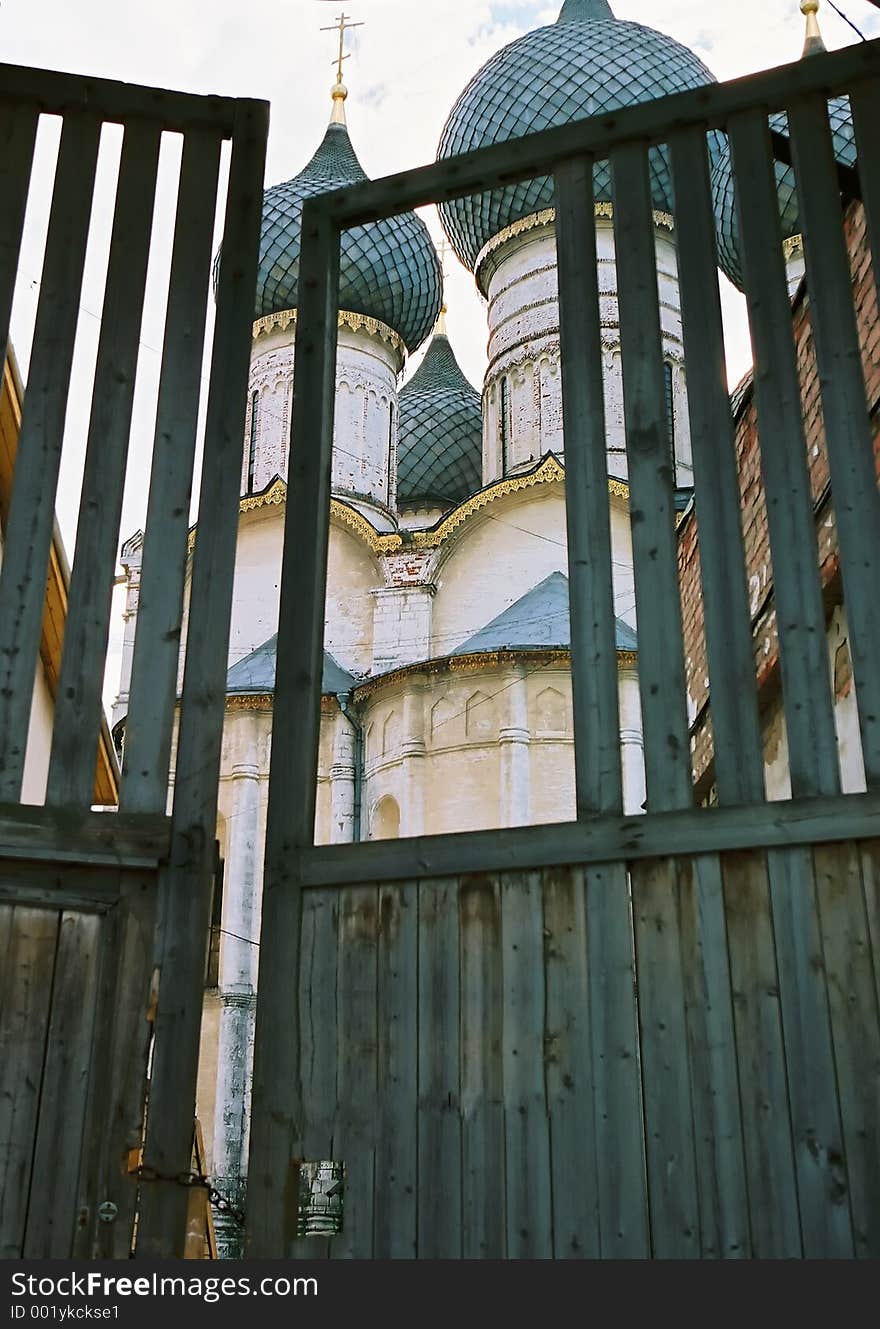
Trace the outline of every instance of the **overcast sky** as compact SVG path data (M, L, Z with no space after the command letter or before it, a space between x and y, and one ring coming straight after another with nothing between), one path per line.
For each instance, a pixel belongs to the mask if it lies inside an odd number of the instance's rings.
M195 92L255 96L272 102L267 184L291 177L302 168L318 144L329 116L335 36L319 30L341 11L340 0L29 0L2 0L0 7L0 58L6 62L89 74ZM346 13L367 24L349 36L353 56L346 64L349 131L366 172L373 177L432 161L445 119L460 91L491 54L528 30L555 19L561 3L528 0L347 0ZM669 33L696 52L721 80L798 58L803 44L804 21L797 0L610 0L618 18L643 22ZM70 415L58 509L69 555L73 552L78 496L76 481L87 422L89 364L93 362L102 296L102 269L112 213L113 136L107 144L106 179L97 189L92 244L84 288L76 367L78 383ZM162 334L163 303L150 296L145 320L133 447L132 482L125 497L124 536L143 523L152 420L149 404L155 388ZM13 338L25 371L36 304L55 142L50 126L42 137L13 321ZM486 320L470 276L453 261L449 283L450 333L465 370L478 386L485 366ZM749 365L748 337L740 305L729 289L724 304L729 323L729 370L734 379ZM868 37L880 35L880 12L865 0L843 0L840 6ZM834 48L859 38L825 3L820 14L826 45ZM157 226L154 282L160 290L170 239L169 227ZM169 161L159 201L168 213L173 209L173 163ZM439 238L436 214L425 218Z

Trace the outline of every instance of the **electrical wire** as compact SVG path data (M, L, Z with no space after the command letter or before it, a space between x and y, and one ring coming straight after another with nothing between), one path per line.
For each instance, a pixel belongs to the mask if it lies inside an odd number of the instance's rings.
M827 0L829 6L859 37L864 43L868 40L856 25L837 5L833 0Z

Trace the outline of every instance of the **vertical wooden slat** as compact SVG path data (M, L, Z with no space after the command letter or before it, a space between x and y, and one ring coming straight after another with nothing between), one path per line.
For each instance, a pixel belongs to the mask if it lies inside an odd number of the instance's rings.
M880 1149L880 1020L858 845L818 846L814 851L817 892L840 1103L856 1256L876 1259L880 1250Z
M157 126L132 124L125 130L92 403L75 553L64 633L64 647L55 714L46 804L89 807L93 798L95 762L102 709L101 696L110 619L116 555L132 415L161 135Z
M77 1220L78 1187L88 1091L94 1045L95 1020L102 920L100 916L66 913L61 918L35 1146L24 1252L29 1259L71 1259Z
M812 856L808 847L767 853L793 1137L805 1258L848 1258L854 1254L853 1238L821 934L818 919Z
M308 1161L331 1161L335 1158L333 1136L337 1113L338 1019L339 892L311 890L304 894L301 940L299 1015L300 1074L299 1083L287 1086L300 1127L293 1156ZM291 1243L285 1254L304 1259L326 1258L329 1254L329 1240L322 1237L308 1237ZM289 1217L290 1231L296 1233L296 1214ZM296 1183L291 1172L291 1183L296 1193Z
M378 983L378 1073L379 1116L375 1171L373 1259L415 1258L417 1242L417 1061L418 1017L413 995L417 989L418 942L417 923L418 902L416 886L384 886L379 893Z
M866 217L868 237L872 255L874 279L880 295L880 90L874 80L859 84L850 94L850 103L856 139L859 179Z
M757 109L732 116L728 128L735 169L746 292L755 361L755 390L774 582L793 796L836 794L841 786L826 647L825 621L819 582L817 544L790 305L786 283L776 188L766 115Z
M240 102L236 112L208 400L199 516L176 768L169 863L161 878L160 992L145 1162L163 1176L175 1176L190 1168L201 1020L204 957L210 919L218 788L239 500L240 463L251 343L251 321L258 262L268 110L264 103ZM146 1186L138 1232L138 1253L147 1256L179 1254L184 1246L187 1212L185 1190L171 1181ZM298 1019L295 996L285 1014L288 1029Z
M222 140L216 133L191 131L184 138L159 388L136 635L133 659L120 804L126 812L165 812L173 717L178 674L189 517L200 398L206 311Z
M700 1254L700 1222L695 1153L694 1120L688 1062L683 973L677 902L676 861L666 859L636 864L632 872L639 1006L652 1251L658 1258L694 1258Z
M577 810L580 817L601 812L613 813L623 810L619 728L618 673L608 492L602 340L601 336L592 159L585 159L561 165L556 174L556 239L558 263L566 475L566 495Z
M620 317L626 437L639 647L639 673L644 731L648 810L654 812L685 808L693 802L686 701L682 623L678 571L672 472L661 335L655 242L646 144L637 143L616 149L611 156L614 199L614 230Z
M802 1252L780 1006L779 990L766 866L761 852L724 855L723 864L724 888L746 1161L753 1257L766 1259L799 1258Z
M544 1068L544 989L535 977L543 972L543 925L541 883L538 874L507 873L502 882L502 928L504 1021L503 1034L508 1258L552 1258L553 1243L549 1126Z
M418 1005L419 1009L418 1080L419 1125L418 1150L418 1257L422 1259L458 1259L462 1252L461 1119L460 1114L460 966L458 924L458 883L455 878L438 881L424 880L419 885L419 960Z
M491 878L476 877L463 879L460 895L462 1184L463 1258L468 1259L504 1259L506 1252L504 1104L503 1098L501 906L499 883Z
M679 917L699 1198L701 1255L705 1258L748 1258L751 1253L747 1185L721 867L717 855L678 861Z
M64 118L31 360L0 577L0 801L16 802L20 797L54 520L54 510L101 127L95 114L74 112Z
M740 495L733 425L729 403L707 143L703 130L689 130L671 137L669 145L675 190L684 203L676 213L677 248L697 512L699 524L700 560L710 682L715 771L720 803L747 804L764 800L763 762L740 507Z
M371 886L343 889L340 899L338 993L338 1106L333 1148L338 1161L344 1161L346 1173L343 1231L331 1244L331 1258L373 1258L374 1220L374 1198L377 1185L388 1185L388 1179L375 1176L375 1150L378 1101L377 1068L377 1002L378 888Z
M5 942L0 997L0 1258L15 1259L22 1257L28 1198L32 1175L33 1149L45 1052L60 915L55 911L0 906Z
M0 361L5 360L10 318L18 267L19 255L31 174L38 119L37 106L5 105L0 109Z
M789 113L800 213L803 225L810 305L810 322L816 349L850 647L857 696L862 752L868 789L880 788L880 505L873 442L835 160L825 100L820 98L797 104Z
M617 864L586 871L586 911L589 953L588 970L600 1218L602 1258L647 1258L650 1254L639 1058L632 917L626 866Z
M878 1003L880 1008L880 839L864 842L860 847L864 893L870 949L873 960L874 977Z
M545 1045L547 1099L550 1125L554 1256L558 1258L598 1259L600 1253L599 1202L592 1079L587 954L588 950L583 873L575 869L545 872L543 888L546 1010Z
M295 364L292 441L281 587L277 679L273 710L273 732L286 734L286 741L272 746L263 895L261 969L255 1040L252 1119L259 1127L252 1130L249 1172L247 1247L253 1256L276 1258L284 1249L285 1213L283 1191L277 1180L285 1168L295 1130L285 1086L297 1082L299 1057L293 1041L284 1039L285 1024L298 1004L298 966L290 961L288 938L299 934L301 895L296 873L296 850L313 840L327 555L338 310L339 235L308 203L304 206Z

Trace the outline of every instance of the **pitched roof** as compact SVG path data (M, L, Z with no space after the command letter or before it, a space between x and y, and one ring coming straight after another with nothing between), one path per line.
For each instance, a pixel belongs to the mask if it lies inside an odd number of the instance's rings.
M451 654L458 656L508 649L568 649L571 643L568 578L560 572L555 572L487 624ZM616 646L621 652L638 650L636 631L620 619L616 619Z
M240 695L273 693L275 685L277 650L277 633L245 658L233 666L227 674L227 695ZM343 669L329 653L325 651L322 684L323 695L343 695L349 692L358 680Z

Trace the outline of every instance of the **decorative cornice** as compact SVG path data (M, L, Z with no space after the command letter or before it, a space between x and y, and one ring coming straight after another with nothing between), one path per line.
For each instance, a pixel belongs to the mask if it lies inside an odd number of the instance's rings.
M797 234L786 239L783 244L783 254L786 262L788 262L797 254L803 252L804 248L804 239L802 234Z
M490 257L511 240L529 232L555 223L556 215L556 208L547 208L516 221L505 228L487 242L478 255L474 269L476 278L479 284L481 270ZM671 214L654 210L653 215L655 226L674 232L674 219ZM600 202L595 205L595 218L613 220L613 204L606 202Z
M370 523L360 512L338 499L332 498L330 505L330 515L358 535L376 555L397 552L403 546L403 537L397 533L389 533L383 534L376 531Z
M384 341L396 352L402 366L406 358L406 346L400 335L387 325L375 318L350 311L340 310L338 320L338 328L347 328L352 331L363 331ZM291 327L295 328L297 319L297 309L289 309L265 316L253 323L252 335L254 341L275 331L286 331Z
M246 496L241 499L239 504L241 514L261 509L266 506L280 505L286 501L287 487L286 482L277 476L266 491L260 494Z
M260 694L240 694L226 695L226 712L262 712L271 713L274 705L274 695L266 693ZM326 694L321 696L321 714L329 714L339 710L338 701L334 695Z
M412 676L422 674L436 676L446 673L474 673L492 670L508 665L515 665L523 661L540 662L542 667L556 665L571 668L571 653L569 649L541 649L514 649L438 658L422 662L416 662L362 683L353 690L354 700L359 703L367 700L377 692L387 687L395 686ZM618 667L622 669L638 665L638 652L617 650Z

